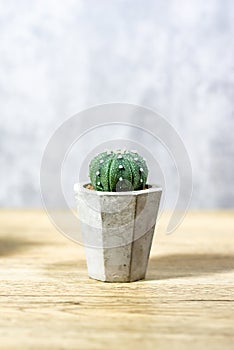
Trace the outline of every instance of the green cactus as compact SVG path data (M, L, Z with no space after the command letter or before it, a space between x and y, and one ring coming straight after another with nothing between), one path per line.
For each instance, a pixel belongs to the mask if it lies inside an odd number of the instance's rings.
M108 151L100 153L96 157L91 160L89 167L89 176L92 184L95 190L100 191L111 191L109 192L124 191L139 190L144 189L146 184L148 173L148 168L144 159L135 151L118 150L114 151Z

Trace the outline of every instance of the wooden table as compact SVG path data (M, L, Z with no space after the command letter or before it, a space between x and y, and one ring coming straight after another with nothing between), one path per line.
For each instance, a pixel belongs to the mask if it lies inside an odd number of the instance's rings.
M16 211L0 210L0 349L144 349L234 349L234 211L214 212L189 212L182 226L173 234L168 236L163 233L167 219L166 215L160 219L152 252L146 281L122 284L113 284L100 282L87 278L84 248L68 240L56 231L45 214L40 211Z

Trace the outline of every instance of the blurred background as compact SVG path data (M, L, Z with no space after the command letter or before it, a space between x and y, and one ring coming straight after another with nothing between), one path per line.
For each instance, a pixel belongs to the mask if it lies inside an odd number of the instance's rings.
M46 144L55 130L64 120L80 111L93 105L111 102L124 102L142 105L160 111L175 128L183 140L190 156L193 170L194 191L191 204L191 208L227 208L234 207L234 188L233 184L234 164L234 0L102 0L98 1L92 0L1 0L0 5L0 195L0 207L41 207L40 186L40 163ZM169 176L174 177L173 172Z

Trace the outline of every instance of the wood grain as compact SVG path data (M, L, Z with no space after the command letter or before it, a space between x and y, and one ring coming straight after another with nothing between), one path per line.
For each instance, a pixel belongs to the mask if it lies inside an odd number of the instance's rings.
M0 210L0 349L170 349L232 349L234 344L234 211L214 212L190 212L181 227L172 235L164 235L164 229L168 218L165 214L160 219L153 245L146 281L122 284L111 284L88 279L87 274L83 247L68 240L56 231L45 214L39 211Z

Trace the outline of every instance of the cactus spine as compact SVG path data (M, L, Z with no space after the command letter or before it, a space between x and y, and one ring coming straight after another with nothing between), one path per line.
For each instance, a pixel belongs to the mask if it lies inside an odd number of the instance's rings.
M95 190L100 191L108 191L112 192L119 191L124 191L139 190L144 189L146 184L148 173L148 168L144 159L135 151L116 150L118 151L108 151L100 153L96 157L91 160L89 167L89 176L92 184Z

